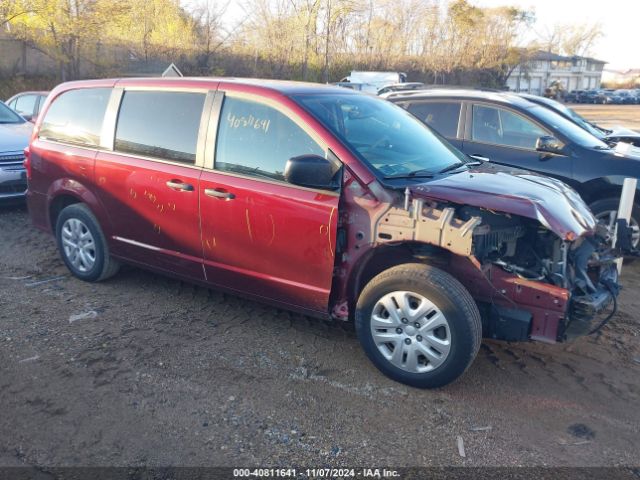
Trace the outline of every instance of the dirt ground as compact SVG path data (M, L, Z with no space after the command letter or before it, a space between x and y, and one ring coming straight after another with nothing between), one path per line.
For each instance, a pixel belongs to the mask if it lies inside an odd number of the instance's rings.
M53 239L31 227L25 207L3 207L0 216L0 465L63 465L368 466L521 466L608 466L637 464L640 457L640 325L638 321L640 265L626 268L619 312L601 334L563 345L514 344L485 341L474 364L457 383L435 391L423 391L400 385L382 376L365 357L350 326L321 322L128 267L105 284L86 284L70 276L55 250ZM466 457L459 456L457 437L463 438Z
M566 104L571 108L587 119L594 122L599 125L608 128L623 126L640 132L640 105L600 105Z

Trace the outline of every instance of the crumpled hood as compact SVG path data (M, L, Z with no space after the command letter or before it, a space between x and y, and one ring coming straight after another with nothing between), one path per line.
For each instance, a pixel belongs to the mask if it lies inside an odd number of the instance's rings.
M7 152L21 152L28 146L31 134L34 125L26 121L25 123L15 124L0 124L0 154Z
M534 219L564 239L570 240L579 236L592 234L596 224L596 219L579 195L570 187L558 180L527 171L499 166L486 162L465 172L444 176L409 188L414 196L418 196L474 206Z

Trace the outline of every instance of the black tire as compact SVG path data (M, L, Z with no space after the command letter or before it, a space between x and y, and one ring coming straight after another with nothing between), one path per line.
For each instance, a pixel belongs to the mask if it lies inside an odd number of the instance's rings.
M590 206L592 213L596 216L605 212L612 211L618 211L620 199L618 198L607 198L609 199L604 199L593 202ZM635 221L637 225L640 225L640 207L635 202L631 214L631 219ZM627 264L631 263L637 259L634 257L625 257L624 262ZM640 246L636 245L637 249Z
M98 221L86 204L81 203L77 203L65 207L60 213L56 221L56 239L59 252L65 264L74 276L82 280L90 282L97 282L105 280L111 277L117 273L121 264L110 256L106 240ZM92 267L86 271L82 271L75 267L64 251L62 237L62 231L64 223L70 219L76 219L81 221L87 228L90 232L93 238L95 247L95 261Z
M365 286L358 299L355 315L355 328L362 347L369 358L380 371L395 381L419 388L437 388L451 383L464 373L476 356L480 347L482 332L480 315L477 307L469 292L453 277L447 273L431 266L417 263L410 263L396 266L384 271L375 277ZM420 373L409 372L392 364L380 351L376 345L371 332L371 319L375 305L382 297L394 291L409 291L419 294L431 301L444 315L449 326L450 348L448 355L442 364L433 370Z

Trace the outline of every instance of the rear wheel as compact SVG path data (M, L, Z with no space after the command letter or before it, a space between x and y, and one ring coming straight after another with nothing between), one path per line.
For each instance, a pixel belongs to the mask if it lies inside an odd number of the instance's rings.
M85 204L77 203L65 207L60 213L56 222L56 237L59 250L64 262L73 275L83 280L93 282L104 280L116 274L120 265L118 261L110 257L104 235L96 218Z
M481 340L481 321L477 307L468 291L452 276L436 268L422 264L404 264L386 270L369 282L359 297L356 312L356 330L360 341L368 357L384 374L397 381L419 388L433 388L443 386L457 379L470 366L478 351Z

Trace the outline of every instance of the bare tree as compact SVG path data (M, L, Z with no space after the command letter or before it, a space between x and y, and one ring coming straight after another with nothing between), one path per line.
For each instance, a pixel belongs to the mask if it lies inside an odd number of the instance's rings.
M545 28L538 33L538 41L544 49L546 51L570 56L574 55L583 56L590 54L597 41L601 39L603 35L602 26L599 22L593 23L574 24L558 23Z

